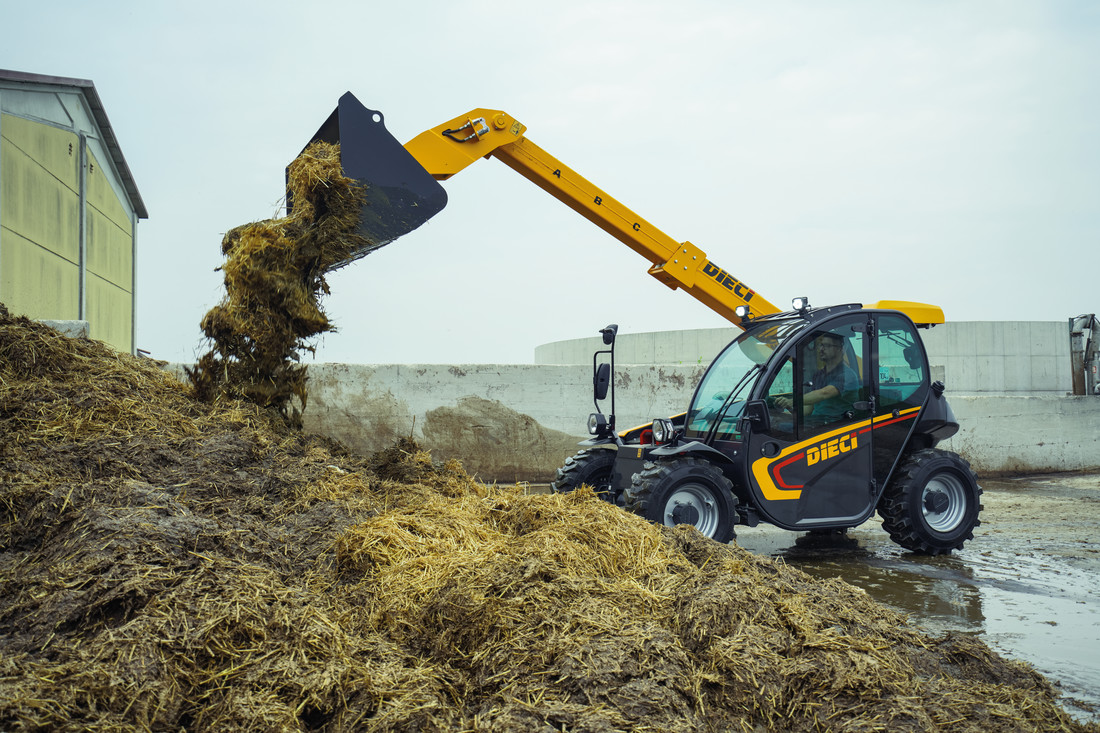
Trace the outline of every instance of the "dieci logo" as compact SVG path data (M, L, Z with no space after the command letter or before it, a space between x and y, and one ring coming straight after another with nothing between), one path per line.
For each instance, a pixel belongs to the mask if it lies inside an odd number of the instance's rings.
M807 466L811 466L821 461L827 460L856 449L858 445L856 432L837 438L820 445L808 448L806 454Z
M703 274L712 278L728 290L732 291L746 303L751 300L755 293L738 280L729 275L726 271L708 260L703 267Z

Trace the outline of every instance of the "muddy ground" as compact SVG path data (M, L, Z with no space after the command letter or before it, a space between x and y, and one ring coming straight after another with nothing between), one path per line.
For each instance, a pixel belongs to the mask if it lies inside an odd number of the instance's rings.
M918 625L934 632L961 631L976 634L1001 654L1029 662L1080 703L1074 714L1082 720L1100 721L1100 473L1024 476L982 480L984 512L974 539L964 550L945 557L928 558L912 555L893 544L875 520L849 532L846 538L823 540L767 527L739 528L737 543L753 552L782 559L817 577L839 577L867 591L877 601L910 615Z

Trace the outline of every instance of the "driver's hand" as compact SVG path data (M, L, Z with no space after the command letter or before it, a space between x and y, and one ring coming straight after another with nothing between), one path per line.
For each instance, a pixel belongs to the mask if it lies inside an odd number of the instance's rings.
M777 406L785 410L789 410L793 405L793 403L790 397L780 396L781 397L776 397L774 401Z

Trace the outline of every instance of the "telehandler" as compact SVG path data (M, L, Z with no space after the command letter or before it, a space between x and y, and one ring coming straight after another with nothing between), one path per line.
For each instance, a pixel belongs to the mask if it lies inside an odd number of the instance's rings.
M356 258L415 229L447 205L446 193L439 183L481 158L497 158L649 260L649 273L672 289L682 289L744 330L712 361L684 414L617 432L614 414L614 349L617 325L601 330L605 347L593 355L594 412L588 418L589 441L558 470L553 489L562 493L589 484L605 499L659 524L691 524L705 535L725 543L735 536L735 526L765 522L791 531L839 531L858 526L878 512L893 541L912 552L935 555L961 549L979 523L981 489L967 461L936 446L959 430L940 381L933 381L919 329L945 322L940 307L897 300L812 308L806 298L796 298L784 313L689 242L677 242L524 137L526 127L505 112L479 108L424 132L402 146L385 130L383 114L366 108L349 91L311 140L340 144L343 173L363 184L366 193L360 232L373 243L352 255ZM610 412L600 409L610 394Z

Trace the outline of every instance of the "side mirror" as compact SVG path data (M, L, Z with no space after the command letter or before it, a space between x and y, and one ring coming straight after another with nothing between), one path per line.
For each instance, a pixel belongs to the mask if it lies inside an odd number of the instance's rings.
M593 383L595 398L598 401L605 399L607 395L611 378L611 368L610 364L605 362L599 365L593 379Z
M599 332L602 334L604 345L610 345L614 343L617 334L618 324L610 324Z
M756 431L763 432L770 432L771 428L770 423L770 414L766 402L762 400L754 400L746 403L742 416L742 423L740 427L741 432L745 432L746 426L751 425Z

